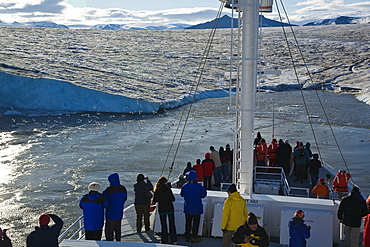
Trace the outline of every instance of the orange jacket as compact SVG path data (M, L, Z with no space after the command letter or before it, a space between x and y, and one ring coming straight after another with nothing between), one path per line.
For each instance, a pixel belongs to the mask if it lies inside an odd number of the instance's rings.
M267 155L268 155L270 159L277 159L277 154L276 150L278 146L277 142L273 141L272 141L269 146L267 150Z
M327 199L329 194L329 190L327 186L324 184L317 184L312 190L312 192L314 195L316 197L320 195L322 196L326 199Z
M265 142L262 142L262 143L258 145L255 149L256 153L256 156L257 160L265 160L266 158L267 150L267 146Z
M348 192L348 185L347 187L348 182L351 177L352 176L348 173L338 172L336 175L336 176L333 181L332 186L333 189L338 192Z

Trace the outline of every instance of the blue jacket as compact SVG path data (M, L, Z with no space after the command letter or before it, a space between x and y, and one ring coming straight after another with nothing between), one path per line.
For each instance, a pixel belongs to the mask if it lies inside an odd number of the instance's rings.
M203 209L202 198L206 197L207 193L206 189L200 184L196 182L197 176L195 171L191 171L188 176L188 180L191 182L186 183L182 188L180 194L184 199L185 200L184 207L184 213L190 215L199 215L203 214Z
M114 174L109 175L108 179L110 183L110 185L103 193L103 195L107 197L109 204L109 206L106 211L106 220L122 220L125 201L127 200L127 192L126 188L122 185L120 185L119 175L116 173L112 173Z
M100 193L96 191L90 191L88 194L84 195L80 201L79 205L82 210L83 210L84 222L84 226L85 230L92 231L102 230L104 223L104 209L108 207L109 205L108 201L106 197Z
M306 241L310 236L310 231L304 223L304 221L298 218L294 217L289 222L289 247L306 247Z
M52 214L49 214L50 218L56 223L53 226L43 225L35 227L35 231L31 232L28 236L27 239L27 247L58 247L58 238L61 230L63 226L63 222L61 218L56 215Z

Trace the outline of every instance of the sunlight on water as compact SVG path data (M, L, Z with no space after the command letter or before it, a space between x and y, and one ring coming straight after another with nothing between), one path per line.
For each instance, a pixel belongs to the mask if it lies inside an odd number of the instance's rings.
M12 174L16 167L13 162L21 153L28 149L29 149L30 145L26 145L17 143L13 144L11 143L16 139L9 133L0 133L1 140L0 141L0 168L2 176L0 176L0 184L9 182L11 176L10 175Z

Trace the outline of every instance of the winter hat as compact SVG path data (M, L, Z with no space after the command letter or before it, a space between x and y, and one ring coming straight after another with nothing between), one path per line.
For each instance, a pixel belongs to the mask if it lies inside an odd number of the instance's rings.
M89 184L88 189L90 191L99 191L101 187L99 183L95 182L93 182Z
M294 215L294 217L302 219L305 217L304 212L301 210L297 210Z
M228 187L227 192L233 193L237 191L236 186L235 184L232 184Z
M42 225L48 225L50 221L50 216L47 214L41 214L39 217L39 224Z
M301 142L300 141L299 146L304 146L303 142Z
M208 153L205 153L205 158L210 158L210 153L206 152Z
M248 215L247 222L248 225L251 225L259 223L257 221L257 219L254 213L250 212Z
M321 183L325 182L324 178L319 178L318 181L319 182Z
M193 170L189 172L188 179L190 181L197 181L197 175L195 171Z

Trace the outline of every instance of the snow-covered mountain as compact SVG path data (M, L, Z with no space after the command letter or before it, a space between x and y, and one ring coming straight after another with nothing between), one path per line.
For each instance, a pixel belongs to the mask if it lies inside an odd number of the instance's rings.
M356 17L340 16L340 17L332 19L325 19L321 21L317 21L308 23L303 25L304 26L324 25L329 25L348 24L365 24L370 23L370 17Z
M47 21L29 22L21 23L17 22L9 23L5 23L0 21L0 26L9 26L26 27L35 27L52 28L61 28L68 29L69 27L65 25L59 24L57 24L51 21Z
M217 24L217 28L229 28L231 27L232 19L229 15L224 15L218 20ZM209 29L213 28L216 22L216 18L214 20L207 22L199 24L186 28L187 29ZM261 22L263 27L272 27L281 26L281 22L276 21L266 18L262 15L261 16ZM236 27L238 24L238 19L234 18L233 22L233 26ZM290 24L284 23L285 27L286 26ZM294 26L298 26L296 25L291 25Z
M89 28L91 29L110 30L181 30L189 27L192 25L184 24L175 24L156 26L148 26L144 28L137 28L128 26L124 24L107 24L109 25L103 24L99 24Z

